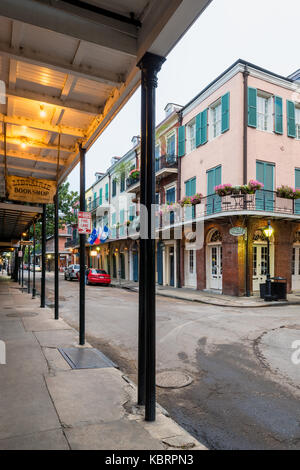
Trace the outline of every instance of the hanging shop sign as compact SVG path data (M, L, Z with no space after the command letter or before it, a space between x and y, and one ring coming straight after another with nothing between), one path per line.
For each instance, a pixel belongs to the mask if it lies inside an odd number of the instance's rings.
M28 241L22 240L20 242L21 247L22 245L25 246L29 246L33 245L33 241L29 240Z
M238 227L232 227L229 231L230 235L235 236L241 236L245 235L246 231L246 229L242 227L236 226Z
M92 231L92 225L91 214L92 213L79 211L78 214L78 234L90 234Z
M22 202L41 203L53 203L53 199L56 192L56 181L44 180L31 177L23 177L8 175L7 177L7 181L8 199Z

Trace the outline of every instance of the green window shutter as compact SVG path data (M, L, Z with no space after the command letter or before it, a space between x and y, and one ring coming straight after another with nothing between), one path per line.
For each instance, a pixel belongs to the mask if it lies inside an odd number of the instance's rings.
M178 157L183 157L185 154L185 126L182 126L178 128Z
M108 201L109 199L109 190L108 183L106 183L105 188L105 200Z
M281 97L277 96L276 95L274 99L275 101L275 133L279 134L283 134L283 101Z
M256 128L257 126L257 89L249 87L248 88L248 126Z
M124 212L125 212L123 208L121 211L120 209L120 224L123 224L124 222Z
M222 104L222 133L224 133L229 130L230 122L230 93L228 92L227 94L223 95L221 100Z
M295 106L294 102L287 100L287 122L288 132L288 136L291 137L295 138L296 136L295 114Z
M194 196L196 192L196 177L194 177L189 180L185 182L185 192L187 197Z
M115 225L116 223L116 213L113 213L112 216L112 225Z
M208 109L207 109L201 113L201 136L200 141L201 145L204 145L207 141L207 121Z
M296 189L300 189L300 169L297 169L296 167L295 172L295 187Z
M196 147L199 147L201 144L201 113L196 116Z
M99 191L99 204L101 207L102 203L102 194L103 192L102 187Z

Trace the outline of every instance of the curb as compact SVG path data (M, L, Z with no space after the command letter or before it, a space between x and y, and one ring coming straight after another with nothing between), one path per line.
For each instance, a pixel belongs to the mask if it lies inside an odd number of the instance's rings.
M300 301L279 301L271 303L268 302L259 304L259 305L255 304L251 305L237 304L228 304L212 301L201 299L189 298L185 298L178 296L175 294L167 294L157 290L156 295L175 299L190 302L202 303L207 305L211 305L230 308L230 307L243 308L255 308L274 307L300 305ZM128 290L132 292L138 292L138 290L129 286L122 286L112 284L111 287L125 289L123 290Z

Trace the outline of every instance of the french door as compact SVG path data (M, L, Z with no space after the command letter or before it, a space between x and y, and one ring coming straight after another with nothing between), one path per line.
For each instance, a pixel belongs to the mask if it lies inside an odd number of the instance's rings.
M300 246L294 245L293 249L292 258L292 290L300 290Z
M186 250L185 253L185 286L187 287L196 288L197 286L196 264L196 251L194 250Z
M268 253L267 244L258 244L253 246L253 291L260 291L260 284L265 283L267 278L267 271ZM270 272L271 278L274 274L274 246L270 244Z
M218 245L209 245L209 258L208 263L209 261L208 284L208 288L216 290L222 290L222 244Z

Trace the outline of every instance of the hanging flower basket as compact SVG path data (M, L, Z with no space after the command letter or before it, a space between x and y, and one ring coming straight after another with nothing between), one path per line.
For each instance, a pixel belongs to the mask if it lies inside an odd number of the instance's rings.
M256 180L250 180L248 184L249 190L252 191L248 193L252 194L254 193L258 190L260 190L264 188L264 184Z
M277 188L277 196L281 198L290 199L300 199L300 191L299 189L295 189L286 185L282 185L282 186Z
M201 204L201 199L202 201L203 195L200 193L196 193L194 196L190 197L190 201L192 205L196 205Z
M187 196L184 197L184 198L179 201L179 203L181 206L182 207L187 206L185 205L189 205L193 204L191 202L191 197Z
M129 174L129 177L133 179L138 179L140 175L140 170L136 168L132 170L131 170Z
M233 194L232 193L232 185L229 183L225 183L227 184L222 184L215 187L215 193L219 195L221 197L222 197Z

